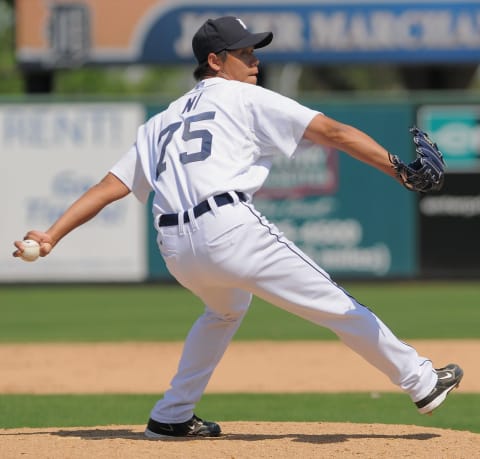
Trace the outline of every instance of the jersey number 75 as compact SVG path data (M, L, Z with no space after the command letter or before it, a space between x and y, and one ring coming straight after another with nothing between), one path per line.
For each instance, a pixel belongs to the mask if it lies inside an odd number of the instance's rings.
M215 117L215 111L209 111L190 116L183 121L176 122L171 124L161 131L158 138L158 145L160 148L160 155L156 170L156 179L166 168L165 155L169 144L172 139L174 134L182 127L182 139L186 142L195 139L201 139L201 146L200 151L191 153L183 152L179 153L180 160L183 165L191 162L202 161L211 155L212 141L212 133L206 129L194 129L194 123L206 120L213 120Z

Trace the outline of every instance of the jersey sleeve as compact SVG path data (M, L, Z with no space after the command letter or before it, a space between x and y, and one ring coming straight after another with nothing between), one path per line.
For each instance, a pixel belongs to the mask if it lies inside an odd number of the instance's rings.
M256 137L264 154L268 156L280 152L291 158L295 153L302 149L302 141L305 130L315 116L321 113L305 106L292 99L258 86L245 87L247 111L251 114L252 131Z
M152 188L145 174L138 149L138 137L137 140L132 146L109 171L125 184L133 193L139 201L145 204L152 189ZM145 127L143 126L139 128L139 136L141 130Z

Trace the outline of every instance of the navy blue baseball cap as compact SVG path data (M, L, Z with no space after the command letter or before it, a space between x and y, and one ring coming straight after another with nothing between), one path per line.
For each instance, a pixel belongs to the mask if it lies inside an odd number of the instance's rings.
M234 50L248 47L261 48L267 46L273 39L273 32L253 33L249 32L247 28L241 19L231 16L227 16L214 19L208 19L195 34L192 40L192 46L195 57L200 64L207 60L209 53L217 53L223 50Z

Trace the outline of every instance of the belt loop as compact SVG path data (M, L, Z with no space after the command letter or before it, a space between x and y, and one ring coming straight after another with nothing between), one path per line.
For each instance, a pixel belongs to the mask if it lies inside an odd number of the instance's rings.
M219 215L218 214L218 206L213 196L210 196L207 200L208 203L210 207L210 209L214 215L215 216Z
M180 236L184 236L185 234L185 225L184 218L185 212L180 212L177 214L178 220L178 224L179 234Z
M162 214L158 215L154 218L154 226L157 232L160 231L160 221L161 215Z
M228 195L233 199L233 205L236 206L240 201L240 200L237 193L233 191L227 191Z
M186 212L187 213L189 217L189 221L192 228L192 231L195 231L199 229L199 227L196 219L194 214L194 210L193 208L189 208Z

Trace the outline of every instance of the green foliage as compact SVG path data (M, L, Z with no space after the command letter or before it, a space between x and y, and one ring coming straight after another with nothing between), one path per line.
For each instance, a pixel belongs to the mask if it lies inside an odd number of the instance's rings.
M452 89L479 90L480 80L474 77L475 65L452 65L448 63L443 66L406 66L406 68L415 72L414 85L405 78L403 70L405 66L379 62L372 63L341 65L320 65L313 63L303 65L299 74L298 90L305 92L314 91L345 91L349 93L367 91L381 91L425 89ZM137 97L142 96L163 95L173 99L192 87L193 79L191 75L193 68L183 65L158 67L152 66L86 67L58 70L54 70L54 84L53 93L57 95L95 95L124 97L132 95ZM14 10L14 0L0 0L0 95L11 94L18 95L24 93L23 74L16 68L14 42L15 31ZM266 80L273 80L278 72L274 65L265 66L267 74ZM458 85L459 74L464 75L465 83ZM438 77L432 79L432 69Z
M53 92L57 95L76 95L127 96L140 96L162 94L168 94L169 98L179 96L185 92L185 88L189 88L193 84L192 68L180 65L157 67L153 66L85 67L57 70L54 75L54 87ZM17 66L15 52L15 27L13 3L11 0L0 0L0 95L19 95L24 93L23 74Z
M478 416L480 409L480 395L456 393L450 394L448 401L431 416L420 416L407 395L387 393L375 394L307 394L205 394L196 411L203 417L219 421L273 421L312 422L340 422L398 424L404 424L472 431L480 433L480 422ZM149 412L160 395L133 395L103 394L101 395L0 395L0 428L33 427L62 427L112 425L141 425L147 422ZM120 428L110 434L115 437L129 434Z
M77 69L59 70L55 75L54 92L59 95L72 95L79 94L84 95L119 96L139 96L168 94L172 98L184 93L186 87L190 87L193 80L191 69L184 66L149 67L145 66L129 66L127 67L86 67Z
M154 285L60 286L0 286L0 342L65 341L182 341L196 318L203 312L203 306L199 300L187 291L175 285ZM371 309L402 339L449 339L478 338L478 325L480 321L480 284L463 282L446 283L352 283L347 285L349 292ZM334 335L328 330L308 322L255 298L235 340L286 340L335 339Z
M333 90L342 91L389 91L402 89L404 85L398 73L396 65L380 63L361 64L325 65L320 66L310 65L304 65L301 75L299 83L303 91Z
M14 55L14 28L13 9L10 1L0 0L0 94L19 94L23 92L23 87L21 75L16 66Z

